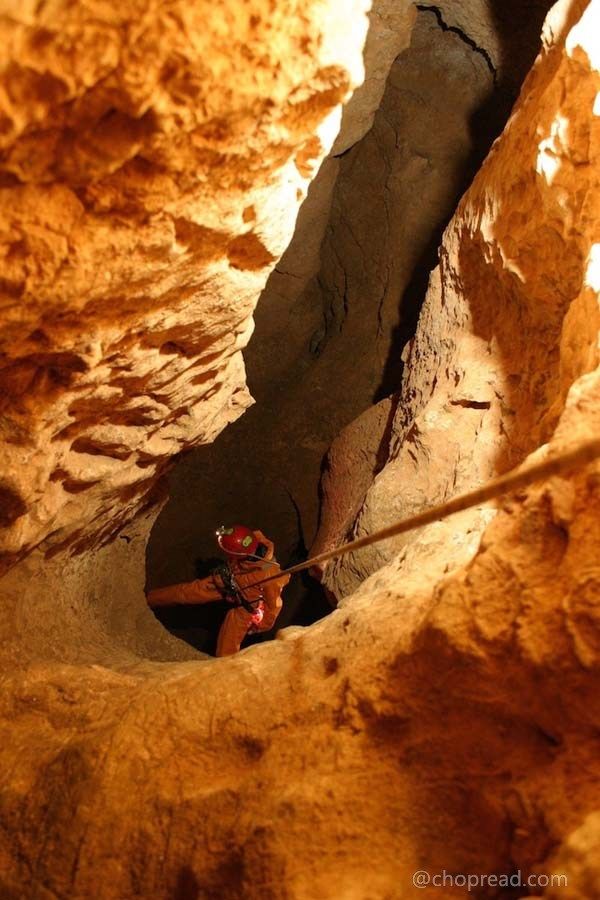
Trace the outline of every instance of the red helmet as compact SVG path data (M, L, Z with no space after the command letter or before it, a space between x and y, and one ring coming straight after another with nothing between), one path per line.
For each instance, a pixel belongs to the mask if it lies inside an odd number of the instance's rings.
M216 532L218 545L226 554L234 556L244 557L255 554L259 543L252 530L242 525L235 525L230 527L221 526Z

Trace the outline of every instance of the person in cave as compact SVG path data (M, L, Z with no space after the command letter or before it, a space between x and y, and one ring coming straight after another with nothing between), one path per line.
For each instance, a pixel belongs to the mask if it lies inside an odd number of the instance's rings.
M218 657L236 653L247 634L267 631L272 628L283 606L282 591L289 580L289 575L263 584L257 584L277 574L281 569L274 557L274 545L260 530L252 530L239 524L228 528L222 526L217 532L217 543L226 556L226 562L217 568L207 577L151 590L147 595L149 607L154 608L177 604L202 604L225 599L234 606L227 614L219 632L216 653Z

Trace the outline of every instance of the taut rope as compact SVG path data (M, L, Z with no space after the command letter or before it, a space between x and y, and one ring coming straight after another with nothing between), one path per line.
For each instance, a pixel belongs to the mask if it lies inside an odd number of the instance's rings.
M600 438L579 444L572 449L541 462L518 468L491 480L481 487L452 499L406 519L398 521L374 533L352 541L300 563L256 583L258 585L300 572L318 564L440 520L444 519L455 513L468 509L544 479L586 465L600 456Z

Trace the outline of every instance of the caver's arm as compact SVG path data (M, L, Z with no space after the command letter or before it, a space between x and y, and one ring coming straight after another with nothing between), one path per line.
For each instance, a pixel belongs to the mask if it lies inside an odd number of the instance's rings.
M273 625L283 605L283 601L281 596L283 588L287 585L290 580L290 576L285 574L282 578L267 582L262 588L265 608L265 614L262 630L266 630ZM279 565L275 564L265 571L265 577L269 577L276 574L280 569Z
M155 607L178 604L200 604L220 600L222 595L212 574L206 578L172 585L151 590L147 595L147 600L150 607Z

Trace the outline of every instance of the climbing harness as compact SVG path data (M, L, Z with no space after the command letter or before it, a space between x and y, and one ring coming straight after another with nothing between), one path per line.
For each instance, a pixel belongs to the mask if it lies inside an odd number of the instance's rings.
M257 582L252 586L257 586L295 574L332 559L446 518L453 514L473 507L497 498L515 490L523 488L533 483L588 464L600 456L600 438L579 444L572 449L544 461L515 469L490 481L481 487L406 519L398 521L372 534L354 540L309 559Z
M252 601L247 598L243 590L237 581L230 567L227 563L223 563L214 569L213 576L218 576L222 583L223 587L221 591L224 599L236 606L241 606L248 612L253 613L255 606L261 599ZM215 582L218 588L218 581Z
M251 615L251 622L250 631L256 629L261 623L264 617L264 602L261 590L261 596L255 600L249 600L245 594L244 591L237 581L233 572L227 563L223 563L214 570L213 576L217 575L223 585L222 596L235 607L242 607ZM218 588L218 581L215 582Z

